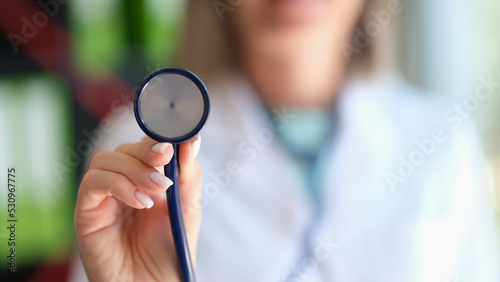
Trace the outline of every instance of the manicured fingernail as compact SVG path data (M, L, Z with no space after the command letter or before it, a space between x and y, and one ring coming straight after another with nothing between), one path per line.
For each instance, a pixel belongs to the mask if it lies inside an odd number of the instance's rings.
M153 182L162 187L166 190L167 189L174 183L168 178L162 174L155 170L151 170L149 173L149 177Z
M168 143L159 143L155 145L151 148L152 153L153 152L156 153L163 154L168 147L172 145Z
M194 159L197 155L200 149L201 143L201 137L199 134L197 138L191 145L192 145L192 151L193 157Z
M147 208L149 209L150 208L154 205L154 203L150 197L143 192L139 190L135 190L134 194L137 200Z

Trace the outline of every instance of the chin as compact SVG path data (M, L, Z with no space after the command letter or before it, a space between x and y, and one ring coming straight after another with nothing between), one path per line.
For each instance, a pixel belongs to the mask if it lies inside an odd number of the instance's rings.
M313 23L328 15L330 0L267 0L266 2L268 9L266 9L268 13L268 19L274 24L280 26L287 26L300 24Z
M323 107L328 106L335 98L335 92L330 89L332 89L331 85L325 85L323 82L322 84L310 85L307 90L305 89L299 89L292 87L285 89L274 89L274 95L269 95L268 99L270 103L274 106L285 106L293 108Z

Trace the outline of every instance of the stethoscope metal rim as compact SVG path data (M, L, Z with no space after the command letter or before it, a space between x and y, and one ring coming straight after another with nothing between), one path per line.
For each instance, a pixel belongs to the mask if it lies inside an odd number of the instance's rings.
M159 69L146 76L137 89L134 101L134 112L136 120L143 131L151 138L159 142L166 142L174 144L179 144L187 141L193 138L200 132L208 118L210 106L210 102L207 89L202 81L193 73L187 70L179 68L162 68L164 69ZM204 107L203 114L200 121L194 129L188 133L182 136L174 138L168 138L155 133L154 131L149 128L142 117L140 105L140 97L143 90L152 79L158 76L166 74L175 74L183 76L189 79L196 84L202 95L204 102Z

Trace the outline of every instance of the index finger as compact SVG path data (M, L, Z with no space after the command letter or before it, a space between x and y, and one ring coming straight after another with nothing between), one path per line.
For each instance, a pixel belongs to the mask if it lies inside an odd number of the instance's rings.
M142 141L135 143L128 143L120 145L115 151L129 155L140 160L145 164L152 167L157 167L162 166L168 163L171 159L174 151L173 146L169 143L160 143L155 141L148 137L144 137Z

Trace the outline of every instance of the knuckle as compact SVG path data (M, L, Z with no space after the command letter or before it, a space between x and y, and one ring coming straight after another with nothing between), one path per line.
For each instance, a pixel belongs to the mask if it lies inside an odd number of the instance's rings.
M163 166L169 163L170 163L170 159L168 157L164 156L145 155L145 156L142 157L142 161L147 165L153 167L158 167Z
M203 176L203 171L198 160L196 160L193 166L193 170L194 174L196 177L201 179Z
M183 173L181 169L180 180L180 184L181 186L186 185L198 185L199 182L201 184L203 173L199 164L194 164L188 168Z
M202 169L201 168L201 167L198 163L196 166L196 172L198 176L199 179L202 179L203 178L203 174L204 174Z
M125 143L120 145L116 148L116 150L114 151L121 152L125 152L129 150L132 145L131 143Z
M86 187L93 182L97 178L98 172L96 169L89 169L85 174L82 179L81 184L81 188Z
M128 179L125 175L119 174L116 180L114 181L118 188L119 187L121 189L131 189L133 186L132 182Z
M150 137L146 135L147 136L144 136L141 140L141 142L148 141L154 141L154 140L150 138Z
M102 151L99 151L95 154L94 155L91 160L91 166L95 166L93 165L100 163L108 156L110 152L105 150L100 150Z

